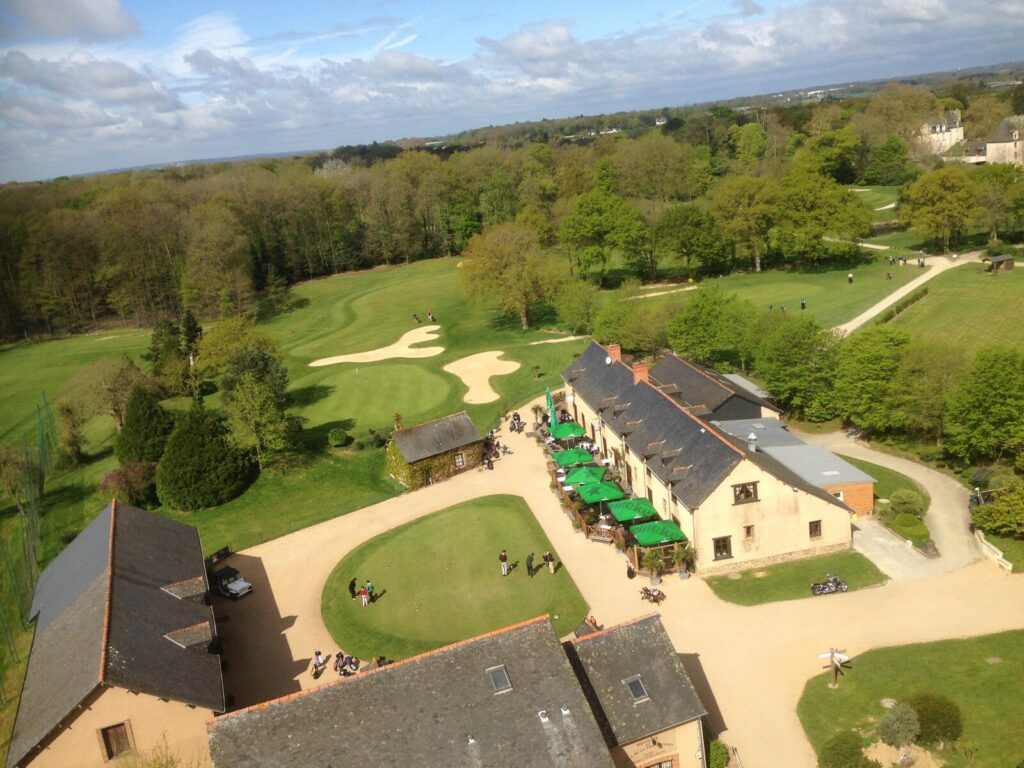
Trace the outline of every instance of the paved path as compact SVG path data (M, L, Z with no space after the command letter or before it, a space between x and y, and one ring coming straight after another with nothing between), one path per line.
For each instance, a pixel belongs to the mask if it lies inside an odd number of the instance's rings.
M981 559L982 554L975 539L969 530L970 519L967 490L956 480L924 465L872 449L841 431L819 435L796 433L806 442L821 445L831 451L874 463L906 475L922 486L931 499L925 521L940 553L940 558L928 559L909 551L905 552L915 565L906 572L891 573L879 563L883 570L893 578L920 578L953 571Z
M738 750L746 768L813 768L815 759L796 716L796 706L806 680L822 671L816 654L832 646L846 647L853 655L856 676L856 655L870 648L1024 628L1024 578L1010 577L985 560L955 572L846 594L746 608L719 601L702 580L667 578L662 585L668 597L659 611L678 651L697 660L714 693L707 701L713 723ZM254 583L256 592L236 603L218 599L216 607L227 660L226 684L237 705L251 704L316 685L309 672L312 650L337 650L320 618L320 595L329 573L341 558L360 543L396 526L467 499L498 493L519 494L526 500L599 621L609 626L650 612L651 605L638 599L641 581L626 579L624 558L610 545L591 542L575 532L549 487L541 448L523 435L502 436L515 452L501 459L493 472L481 470L368 507L244 551L232 559Z
M978 262L983 251L976 251L961 255L955 260L949 257L927 257L926 261L929 267L922 275L896 290L850 321L841 325L836 326L833 330L847 334L851 333L900 300L914 291L919 287L943 272L969 262ZM913 268L908 266L903 269Z

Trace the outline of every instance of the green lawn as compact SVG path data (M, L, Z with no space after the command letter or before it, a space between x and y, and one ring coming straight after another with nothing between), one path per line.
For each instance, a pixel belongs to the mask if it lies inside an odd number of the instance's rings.
M888 508L887 504L879 505L878 499L890 499L896 491L906 489L914 491L920 495L924 501L924 509L926 513L930 503L930 498L925 490L910 478L900 473L877 464L843 455L840 455L842 459L850 463L875 478L874 493L876 504L876 511L882 511Z
M886 207L896 202L899 188L898 186L878 186L864 187L856 185L848 188L854 192L855 197L871 209L874 221L887 221L898 218L898 213L896 209Z
M588 609L567 569L559 568L553 577L545 568L531 578L526 575L525 558L532 551L539 566L543 552L552 547L527 505L517 496L490 496L469 501L430 515L368 541L340 561L328 579L322 598L322 616L336 643L347 652L366 660L380 654L400 659L549 613L560 636L570 633L584 618ZM353 577L372 581L381 597L368 608L349 598L347 585ZM498 555L503 547L518 565L507 578L500 575Z
M813 597L810 588L812 583L823 581L828 573L836 575L848 584L849 590L853 591L883 583L887 578L869 560L857 552L847 551L804 560L799 560L742 572L739 579L731 578L727 575L709 577L705 580L720 599L742 605L751 605ZM766 574L759 577L754 574Z
M828 688L829 672L815 677L806 684L797 712L811 744L818 750L832 735L854 728L871 741L877 740L877 725L884 713L881 700L888 697L902 702L917 693L927 691L945 695L959 706L963 720L964 734L957 744L937 753L949 768L1013 768L1024 758L1024 723L1020 683L1024 676L1024 631L1015 631L964 640L955 640L874 650L852 659L852 666L835 691ZM974 760L966 758L963 750L967 745L974 749ZM999 663L989 663L986 659L1001 659Z
M940 275L928 283L928 294L889 323L893 326L906 331L912 335L949 343L969 355L982 346L1001 344L1024 350L1024 333L1020 332L1024 324L1024 269L993 275L985 271L981 265L967 264Z
M1024 573L1024 539L986 534L986 539L992 544L1003 551L1004 558L1013 564L1013 574L1020 574Z

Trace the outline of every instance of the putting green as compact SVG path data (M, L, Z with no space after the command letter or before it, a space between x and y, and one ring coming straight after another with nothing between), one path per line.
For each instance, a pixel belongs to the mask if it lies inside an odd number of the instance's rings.
M542 564L541 557L550 544L525 502L520 497L503 495L479 498L432 514L367 541L341 560L329 577L322 596L322 613L326 626L341 649L366 660L380 654L399 659L494 630L544 614L550 614L559 635L570 633L585 617L587 606L567 570L560 567L553 577L545 568L531 578L526 575L525 557L533 551L535 568ZM380 598L366 608L349 597L348 582L353 578L372 581ZM510 562L519 562L508 577L501 577L497 555L503 547L508 551Z

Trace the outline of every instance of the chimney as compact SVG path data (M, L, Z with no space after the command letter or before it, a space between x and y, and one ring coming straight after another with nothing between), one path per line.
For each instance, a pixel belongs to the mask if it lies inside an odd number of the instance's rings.
M632 368L634 385L642 382L649 382L649 366L645 363L635 363Z
M609 344L607 348L607 354L613 363L621 361L621 346L618 344Z
M749 452L753 453L757 452L757 436L753 431L747 437L747 447Z

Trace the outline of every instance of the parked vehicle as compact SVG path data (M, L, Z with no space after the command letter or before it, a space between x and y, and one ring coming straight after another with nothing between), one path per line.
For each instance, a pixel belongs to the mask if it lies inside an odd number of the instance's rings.
M666 594L657 588L643 587L640 591L642 599L659 605L665 598Z
M832 575L827 575L825 581L811 585L812 595L819 595L830 594L836 592L846 592L848 589L848 585L836 576Z
M226 567L214 572L211 576L211 580L213 588L223 595L236 600L242 596L251 592L253 588L251 584L244 580L241 574L237 569L230 567Z

